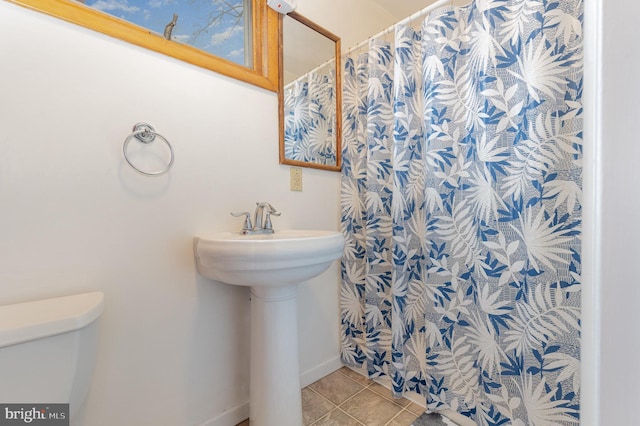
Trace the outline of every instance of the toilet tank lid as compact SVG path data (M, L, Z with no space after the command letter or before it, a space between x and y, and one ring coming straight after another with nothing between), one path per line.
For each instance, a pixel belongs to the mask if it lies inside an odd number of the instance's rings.
M88 325L101 315L104 305L104 294L100 292L86 293L54 298L0 306L0 348L3 347L80 329Z

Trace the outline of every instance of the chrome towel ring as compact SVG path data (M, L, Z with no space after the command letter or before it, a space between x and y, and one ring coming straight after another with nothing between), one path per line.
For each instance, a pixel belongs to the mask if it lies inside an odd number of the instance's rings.
M146 123L141 122L136 124L133 129L133 131L125 140L123 146L123 155L128 164L137 172L147 176L159 176L169 171L174 162L174 152L172 146L166 138L160 134L156 132L152 126ZM161 139L168 147L170 154L170 161L164 169L157 171L144 171L132 163L127 154L127 148L130 142L135 137L139 141L146 144L153 142L157 138Z

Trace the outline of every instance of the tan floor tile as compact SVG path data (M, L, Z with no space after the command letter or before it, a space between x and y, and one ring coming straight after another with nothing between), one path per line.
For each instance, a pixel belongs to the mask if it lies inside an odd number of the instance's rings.
M354 419L338 408L336 408L328 414L316 422L313 426L363 426L361 423Z
M337 407L325 398L307 387L302 390L303 421L305 426L310 425L317 420L328 413L333 409Z
M420 406L420 405L413 402L411 402L408 406L404 407L408 410L418 415L420 415L426 411L425 407Z
M368 389L365 389L341 405L341 408L347 413L361 422L368 426L383 426L390 420L400 412L402 408Z
M390 421L386 426L410 426L419 416L411 412L404 410L397 416Z
M391 390L382 385L375 382L369 386L369 389L381 396L387 399L400 406L405 407L409 405L411 401L405 398L394 398L392 394Z
M315 391L336 404L340 404L364 388L363 386L355 382L338 371L337 371L310 385L311 388Z
M373 381L367 378L367 377L348 367L342 367L342 368L338 370L338 371L347 376L358 383L364 385L362 386L367 386L375 382L373 382Z

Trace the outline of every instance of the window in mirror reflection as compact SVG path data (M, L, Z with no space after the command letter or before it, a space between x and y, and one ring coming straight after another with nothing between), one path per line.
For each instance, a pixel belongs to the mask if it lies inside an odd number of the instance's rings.
M75 0L95 9L147 29L167 39L190 45L209 53L247 67L252 68L251 0Z

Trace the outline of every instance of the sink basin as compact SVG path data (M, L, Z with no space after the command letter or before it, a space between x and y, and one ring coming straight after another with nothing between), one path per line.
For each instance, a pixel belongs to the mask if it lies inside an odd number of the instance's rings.
M322 273L342 254L345 239L341 233L329 231L289 230L266 234L245 235L227 232L194 239L194 247L197 269L204 277L232 285L247 286L251 289L250 416L252 426L303 426L298 350L297 289L298 284Z
M234 285L257 287L285 286L302 282L318 275L327 269L333 261L341 256L344 245L344 237L340 232L316 230L281 230L271 234L243 235L239 233L225 232L195 239L194 246L198 271L207 278Z

